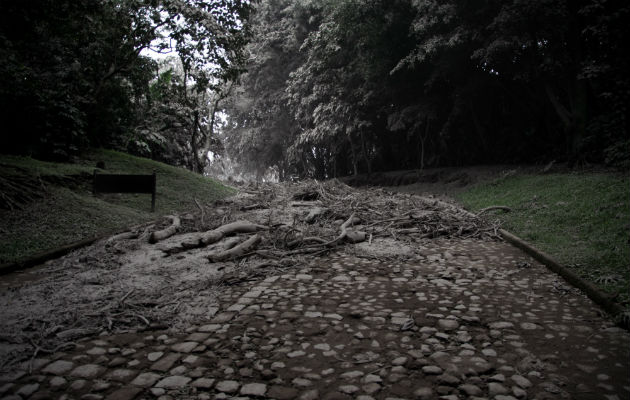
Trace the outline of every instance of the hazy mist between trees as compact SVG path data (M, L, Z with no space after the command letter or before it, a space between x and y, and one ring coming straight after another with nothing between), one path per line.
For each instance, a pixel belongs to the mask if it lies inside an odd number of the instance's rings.
M622 42L628 37L629 6L622 1L602 0L467 1L395 0L226 0L206 1L142 0L6 1L0 5L0 43L5 51L0 63L0 99L5 129L1 151L43 158L68 159L88 147L102 146L149 157L200 172L208 169L207 151L216 154L214 169L229 157L238 163L235 172L249 172L261 176L272 167L281 180L290 177L324 178L377 171L486 163L539 163L557 160L572 164L601 163L628 169L630 149L628 133L629 56ZM147 49L172 52L174 57L158 62L140 54Z

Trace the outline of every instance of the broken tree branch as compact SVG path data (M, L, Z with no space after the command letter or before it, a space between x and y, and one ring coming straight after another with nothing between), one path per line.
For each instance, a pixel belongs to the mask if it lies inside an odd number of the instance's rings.
M167 238L174 235L177 231L177 229L181 226L181 222L179 216L168 216L171 220L171 225L165 229L151 233L149 240L150 243L155 243L159 241Z
M218 262L237 258L243 256L252 250L261 240L261 235L256 234L251 237L245 241L229 249L211 254L207 256L210 262Z
M183 234L168 241L163 244L160 250L169 255L176 254L181 252L187 250L203 247L220 241L227 236L239 233L251 233L269 229L268 227L252 223L248 221L241 220L223 225L213 230L205 232Z
M219 227L211 231L204 233L200 239L201 244L206 245L220 241L225 236L237 233L251 233L267 229L266 226L254 224L248 221L240 220Z

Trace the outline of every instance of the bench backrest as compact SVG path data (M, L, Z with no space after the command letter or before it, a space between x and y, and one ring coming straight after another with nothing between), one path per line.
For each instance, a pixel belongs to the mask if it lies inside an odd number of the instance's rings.
M151 211L153 212L155 207L156 187L156 175L155 171L150 175L117 174L100 174L94 169L93 190L93 194L100 193L148 193L152 194L152 200Z

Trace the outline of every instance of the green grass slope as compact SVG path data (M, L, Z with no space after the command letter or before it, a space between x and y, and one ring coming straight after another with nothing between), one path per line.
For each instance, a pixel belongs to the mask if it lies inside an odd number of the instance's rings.
M77 241L122 229L130 225L153 220L162 215L197 209L193 199L205 204L232 194L233 190L213 180L185 170L150 160L108 150L94 150L85 154L73 164L42 162L31 158L0 155L0 177L10 183L16 177L32 183L39 191L32 201L28 202L20 209L0 209L0 264L12 262ZM157 176L156 212L150 212L151 194L106 194L92 195L92 174L98 161L104 162L106 170L98 170L102 173L151 174L155 169Z
M487 217L501 220L503 227L552 256L561 263L572 269L579 275L609 294L618 294L617 301L630 309L630 178L626 175L595 173L570 173L572 174L519 175L476 186L458 196L458 200L469 210L476 211L491 205L504 205L512 208L512 212L503 214L499 212Z

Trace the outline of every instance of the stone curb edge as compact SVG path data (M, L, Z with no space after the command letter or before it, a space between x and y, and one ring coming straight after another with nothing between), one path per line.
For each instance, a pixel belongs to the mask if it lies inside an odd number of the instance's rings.
M43 252L37 254L18 261L2 264L0 264L0 276L25 269L42 264L47 261L61 257L69 253L74 250L90 245L98 241L117 234L130 231L135 228L157 223L159 219L144 223L131 225L127 227L102 234L91 238L85 239L62 246L55 249Z
M16 262L7 263L0 265L0 276L35 266L43 263L49 260L61 257L76 249L89 245L106 236L105 235L82 240L66 245L50 251L43 252Z
M624 309L609 296L606 295L594 286L560 264L547 254L537 249L513 234L503 229L499 229L499 232L506 241L528 254L551 270L559 275L570 284L584 292L589 298L613 317L617 316L624 312ZM621 327L630 330L630 321L626 320L620 320L615 322Z

